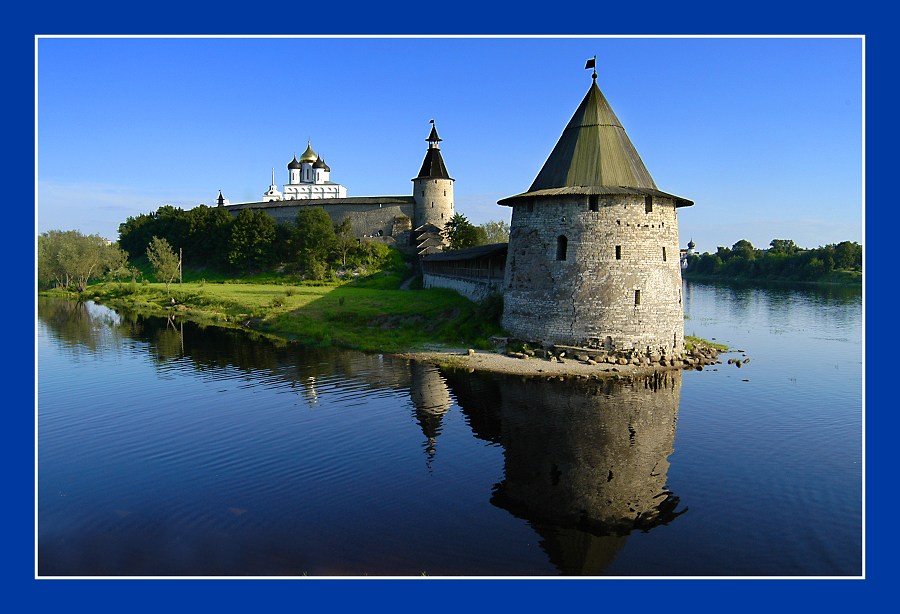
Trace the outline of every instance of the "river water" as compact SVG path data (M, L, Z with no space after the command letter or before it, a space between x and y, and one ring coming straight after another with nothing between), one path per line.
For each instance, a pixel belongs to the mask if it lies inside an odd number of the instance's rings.
M685 283L685 334L715 339L736 351L721 355L723 364L700 371L674 372L657 382L551 381L452 371L389 356L279 344L242 332L119 313L95 304L38 299L37 556L40 576L435 576L826 577L862 575L863 513L862 295L858 290L798 290ZM751 359L737 368L728 358Z

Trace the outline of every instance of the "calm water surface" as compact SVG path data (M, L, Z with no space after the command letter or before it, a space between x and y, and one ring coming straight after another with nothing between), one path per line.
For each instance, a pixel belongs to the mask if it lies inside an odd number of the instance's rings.
M448 371L388 356L280 345L242 333L117 313L98 305L40 299L38 329L38 563L41 576L283 576L558 576L827 576L860 575L862 562L862 303L859 291L762 289L685 283L685 333L716 339L736 350L722 359L750 357L750 363L672 373L659 384L541 380Z

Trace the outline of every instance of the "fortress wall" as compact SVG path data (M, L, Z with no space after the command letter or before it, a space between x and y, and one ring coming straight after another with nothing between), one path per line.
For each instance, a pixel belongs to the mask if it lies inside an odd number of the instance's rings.
M423 273L423 286L426 288L447 288L455 291L472 301L477 302L483 300L492 293L502 291L502 280L483 280L465 279L442 275L438 275L427 273Z
M270 203L249 203L230 206L229 210L235 217L242 208L261 208L279 223L287 221L293 222L301 208L322 207L330 216L335 224L339 224L349 215L354 234L358 236L392 236L396 217L405 216L412 220L415 206L412 202L401 204L394 202L390 204L329 204L327 199L321 199L309 204L286 204L292 201L281 201L273 207ZM403 244L403 236L397 242ZM405 242L409 240L406 235Z
M598 198L597 211L590 211L588 196L577 195L519 202L514 206L505 281L503 326L512 334L526 340L623 350L632 349L654 353L681 354L683 350L683 315L676 207L672 199L653 197L652 212L646 212L644 197L639 195L605 195ZM557 260L559 237L566 238L565 260Z

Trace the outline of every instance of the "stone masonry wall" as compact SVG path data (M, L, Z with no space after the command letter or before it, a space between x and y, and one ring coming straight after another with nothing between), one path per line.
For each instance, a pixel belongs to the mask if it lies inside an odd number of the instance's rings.
M413 203L405 204L392 204L379 206L378 204L360 204L344 205L328 204L327 199L322 199L314 204L302 205L280 204L273 206L269 203L250 204L228 207L234 216L243 208L261 208L278 222L294 221L301 208L310 207L322 207L330 216L335 224L340 224L346 217L350 216L353 232L358 236L392 236L397 218L404 216L412 220L415 206ZM405 244L409 242L408 227L405 227L405 234L397 239L398 244ZM404 227L403 223L397 227Z
M682 291L676 208L672 199L653 197L651 211L647 212L644 196L637 195L600 195L592 211L588 195L579 195L518 202L513 210L504 292L503 326L512 334L524 340L672 355L681 355L684 345Z
M491 280L493 281L466 279L448 276L423 273L423 287L428 288L438 287L451 289L463 296L474 302L480 301L488 297L492 293L502 291L502 284L500 280Z
M453 180L447 179L425 178L415 178L413 182L413 195L417 203L416 214L413 220L413 230L425 224L430 223L442 229L445 223L454 215L453 192Z

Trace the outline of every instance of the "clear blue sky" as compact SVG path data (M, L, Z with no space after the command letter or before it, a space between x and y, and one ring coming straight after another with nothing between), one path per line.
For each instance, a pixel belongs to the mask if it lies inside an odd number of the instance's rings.
M444 158L455 184L456 209L475 223L509 218L509 208L497 206L496 200L527 190L590 84L590 71L582 69L587 58L597 55L598 82L660 189L696 201L679 215L681 245L693 238L701 252L746 239L763 248L774 238L790 238L806 248L847 240L862 241L862 112L863 44L860 38L516 38L410 39L342 38L126 39L42 38L38 44L38 230L75 229L116 239L118 223L167 203L188 209L202 202L212 204L219 188L231 202L260 200L275 167L277 185L287 182L286 164L305 149L307 137L332 168L332 180L347 186L350 196L409 194L425 152L430 118L437 122Z

